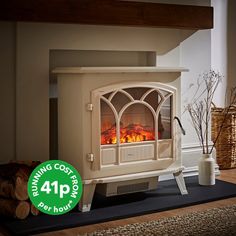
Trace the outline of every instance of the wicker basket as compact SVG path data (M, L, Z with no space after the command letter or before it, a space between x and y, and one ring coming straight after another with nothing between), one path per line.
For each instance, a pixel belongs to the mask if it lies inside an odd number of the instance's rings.
M235 106L231 108L230 109L227 115L226 114L226 109L220 108L215 108L217 107L212 108L212 124L211 122L212 130L212 140L216 140L215 139L222 125L222 129L216 144L216 158L220 169L224 169L235 168L236 166L236 106Z

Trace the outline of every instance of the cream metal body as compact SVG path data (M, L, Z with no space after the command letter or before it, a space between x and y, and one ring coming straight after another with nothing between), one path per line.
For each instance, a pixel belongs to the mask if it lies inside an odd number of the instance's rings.
M124 67L108 68L59 68L52 71L57 74L58 82L58 115L59 159L64 160L72 164L80 173L83 180L83 194L80 204L80 211L89 211L91 206L94 192L97 184L106 184L113 192L112 183L120 189L124 189L125 183L134 185L136 179L139 186L143 186L142 179L147 182L150 177L150 183L146 189L153 189L153 178L162 175L172 173L176 179L181 194L187 194L187 192L182 172L183 168L181 160L181 132L178 126L174 120L174 116L180 116L180 78L181 72L187 70L182 68L165 68L149 67L141 68ZM119 138L119 125L121 117L126 108L137 103L146 106L152 113L155 124L155 140L136 143L120 143ZM100 103L103 99L110 107L115 115L117 134L117 143L110 145L101 145L100 141L101 133L100 122L101 124ZM161 106L170 96L172 104L171 121L171 138L159 140L157 136L158 126L158 116ZM145 101L145 97L153 90L161 91L165 91L167 95L165 96L161 94L161 104L158 105L157 110L152 109ZM129 98L129 101L118 113L111 103L111 98L119 91ZM144 87L150 89L138 101L128 94L122 89ZM106 98L102 95L111 93L110 97ZM119 187L118 183L122 183Z

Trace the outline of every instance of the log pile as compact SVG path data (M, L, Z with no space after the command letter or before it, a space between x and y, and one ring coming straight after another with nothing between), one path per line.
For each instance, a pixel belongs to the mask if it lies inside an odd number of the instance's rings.
M38 209L29 201L28 196L27 185L29 177L35 167L41 163L39 162L29 161L25 162L21 162L17 161L18 162L12 162L5 164L0 164L0 214L8 217L12 217L20 219L25 219L30 213L33 215L38 215L39 213Z

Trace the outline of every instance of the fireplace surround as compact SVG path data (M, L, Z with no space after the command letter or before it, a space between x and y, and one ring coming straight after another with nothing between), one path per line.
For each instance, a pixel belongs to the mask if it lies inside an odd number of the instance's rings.
M184 168L181 161L181 131L174 117L180 117L180 92L181 72L188 71L184 68L174 67L100 67L54 68L53 73L57 74L58 84L58 135L59 159L67 161L77 168L81 175L83 182L83 195L79 205L80 211L89 211L95 190L100 193L109 196L153 189L157 188L158 176L166 174L173 174L182 195L187 193L182 171Z

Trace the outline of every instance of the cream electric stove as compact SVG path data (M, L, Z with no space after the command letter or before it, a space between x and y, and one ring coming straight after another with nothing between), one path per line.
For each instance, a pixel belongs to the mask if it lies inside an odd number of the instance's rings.
M181 194L187 194L186 188L182 172L183 168L181 161L181 130L175 118L180 116L180 82L181 72L188 71L184 68L150 67L69 67L54 69L53 73L57 74L58 84L58 133L59 159L67 161L78 169L83 181L83 195L79 205L81 211L89 211L95 190L102 194L109 196L149 190L157 188L158 176L166 174L173 174L175 178Z

